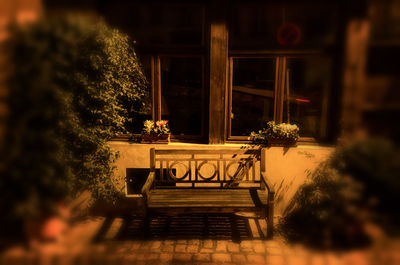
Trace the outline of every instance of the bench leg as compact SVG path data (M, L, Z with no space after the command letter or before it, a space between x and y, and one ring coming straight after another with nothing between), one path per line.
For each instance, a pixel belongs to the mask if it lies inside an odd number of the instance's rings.
M274 205L273 200L271 203L270 201L267 207L267 234L266 232L267 238L271 238L273 237L274 223Z

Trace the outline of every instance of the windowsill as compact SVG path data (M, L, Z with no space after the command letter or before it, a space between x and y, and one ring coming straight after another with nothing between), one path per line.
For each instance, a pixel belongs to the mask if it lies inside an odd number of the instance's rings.
M200 140L194 141L190 141L182 139L181 140L175 139L167 144L163 144L151 143L153 144L146 143L142 143L130 141L131 135L121 135L123 136L116 137L108 141L113 143L111 144L124 145L128 144L131 145L149 145L168 146L185 147L189 146L194 147L204 147L208 146L223 147L234 147L239 148L245 146L249 146L250 142L247 140L234 140L236 141L229 140L222 144L210 144L203 142L198 141ZM320 143L316 141L309 138L299 139L297 146L292 148L332 148L336 146L334 144ZM273 148L284 148L282 147L270 147Z

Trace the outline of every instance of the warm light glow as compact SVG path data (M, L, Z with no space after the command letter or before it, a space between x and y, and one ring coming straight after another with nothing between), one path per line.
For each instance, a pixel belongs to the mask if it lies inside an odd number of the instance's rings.
M310 103L310 100L306 99L302 99L296 98L295 100L298 102Z

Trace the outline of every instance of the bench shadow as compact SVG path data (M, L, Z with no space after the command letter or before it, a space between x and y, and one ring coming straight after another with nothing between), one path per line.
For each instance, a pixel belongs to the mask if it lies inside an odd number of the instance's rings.
M262 240L266 239L265 234L261 231L265 230L262 226L262 219L255 217L248 217L238 216L234 214L209 214L185 214L173 216L158 215L148 219L142 216L131 215L119 216L108 216L103 223L93 240L95 242L99 242L109 240L116 240L120 241L127 240L181 240L196 239L231 240L234 242L239 242L243 240L250 240L255 239ZM115 229L113 220L117 218L122 219L122 224L119 224L118 231L114 237L110 238L106 236L110 229Z

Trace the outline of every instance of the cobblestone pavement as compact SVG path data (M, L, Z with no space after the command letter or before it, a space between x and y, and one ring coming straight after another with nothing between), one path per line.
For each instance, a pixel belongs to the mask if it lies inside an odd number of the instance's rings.
M63 238L57 242L41 244L28 250L20 246L15 246L1 253L0 263L5 265L22 264L36 264L40 265L55 264L65 265L70 264L201 264L259 264L318 265L348 265L352 264L359 265L400 265L400 239L390 239L381 237L371 246L367 249L344 252L316 252L299 245L288 245L278 236L271 240L244 240L238 243L227 240L204 239L148 240L129 239L121 240L115 239L118 232L118 228L122 223L116 220L107 232L103 240L93 244L93 240L104 222L104 218L93 218L74 225Z

